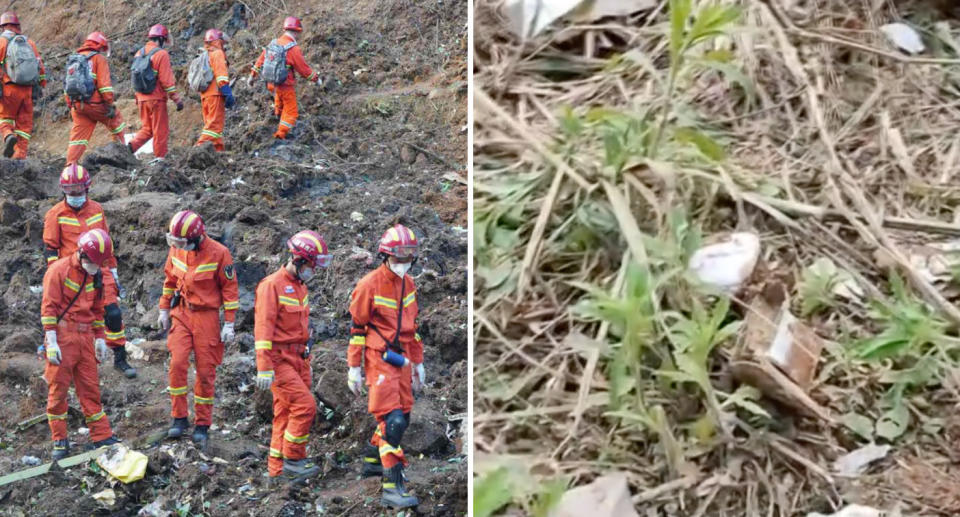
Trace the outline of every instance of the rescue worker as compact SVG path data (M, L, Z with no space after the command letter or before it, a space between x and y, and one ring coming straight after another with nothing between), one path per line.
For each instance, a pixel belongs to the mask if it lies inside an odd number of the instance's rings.
M100 229L109 234L109 227L101 205L88 197L92 179L89 172L82 166L72 162L63 170L59 182L65 197L45 214L43 235L44 245L44 256L48 266L60 258L69 256L77 250L80 236L93 229ZM130 378L136 377L138 371L127 362L125 331L118 299L125 298L125 292L119 280L116 257L111 253L103 263L103 267L111 273L103 276L103 300L105 312L106 344L113 352L115 368Z
M228 64L223 45L223 33L217 29L209 29L204 35L204 45L213 74L213 79L205 91L201 93L202 109L204 126L196 145L200 145L206 141L212 141L216 151L224 151L223 137L225 109L233 109L235 101L229 81L228 72Z
M419 500L405 491L403 469L408 463L399 444L409 423L413 402L413 388L419 389L426 382L423 361L423 345L417 330L418 307L414 282L407 272L417 257L419 246L415 234L403 225L398 224L386 231L379 243L379 253L383 260L381 266L360 279L353 293L349 310L353 319L348 352L348 387L357 396L361 391L361 364L364 368L369 393L368 410L379 423L365 453L362 475L366 477L383 475L382 505L401 508L416 506Z
M32 47L39 66L38 86L14 84L8 73L3 73L2 98L0 102L0 135L3 139L3 156L8 158L25 159L33 127L33 106L34 88L46 87L45 69L40 54L32 40L28 39L28 44ZM21 34L19 19L14 12L8 11L0 15L0 49L0 64L5 60L10 40L15 36Z
M183 209L172 217L166 239L170 247L164 270L165 278L160 299L158 323L163 330L169 330L167 345L171 355L168 390L171 398L173 423L168 432L169 438L180 438L188 429L187 380L190 353L193 352L196 371L194 395L195 428L191 438L202 447L206 445L214 401L214 387L217 367L222 361L225 343L231 343L235 340L234 327L236 312L239 307L238 286L231 254L225 246L206 236L202 218L192 211ZM221 327L219 310L222 306L225 321Z
M282 84L276 85L268 83L267 88L274 93L274 114L281 118L277 130L273 136L278 139L284 139L294 126L298 117L298 108L295 89L295 73L299 73L302 77L318 86L323 86L319 76L306 62L296 39L298 33L302 32L302 24L299 18L291 16L285 19L283 25L284 32L276 41L280 46L293 45L286 53L287 68L291 69L287 74L286 80ZM266 56L265 49L255 63L247 80L247 84L251 86L255 77L261 72Z
M123 131L126 126L114 103L114 89L112 85L109 65L107 59L110 55L109 41L102 32L97 31L88 35L82 46L76 52L85 56L93 55L89 60L95 90L90 100L82 102L75 102L65 95L66 101L74 123L70 132L66 159L67 163L78 163L86 150L97 123L103 123L111 133L113 140L123 144Z
M273 415L272 434L268 458L268 473L270 477L284 476L294 480L301 480L319 473L320 468L306 459L306 445L316 410L316 403L312 392L310 354L312 331L309 322L310 309L307 284L319 267L327 268L331 259L327 245L321 236L313 231L305 230L297 233L286 242L290 256L281 268L261 281L256 289L254 338L258 373L255 383L260 390L271 389L273 397Z
M107 232L99 228L88 231L79 237L76 252L66 255L50 265L44 275L41 320L45 333L44 355L46 359L44 377L48 385L47 416L54 444L52 456L55 461L67 456L70 449L67 433L68 391L73 382L94 446L98 447L120 442L113 434L100 400L99 379L97 365L106 355L106 346L104 338L104 298L101 269L112 256L113 244Z
M157 74L156 86L153 92L147 94L135 92L136 101L138 105L141 123L141 128L127 146L133 154L152 137L155 162L162 161L168 152L169 125L166 101L168 97L176 104L176 111L182 111L184 104L176 86L168 52L163 48L170 39L168 30L160 23L149 28L147 44L136 52L135 57L147 55L155 49L159 48L149 60Z

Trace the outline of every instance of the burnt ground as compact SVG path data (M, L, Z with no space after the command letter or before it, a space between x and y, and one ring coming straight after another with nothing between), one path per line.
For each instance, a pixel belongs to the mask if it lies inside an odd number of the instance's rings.
M291 140L277 144L271 137L277 121L269 116L271 99L260 86L234 85L239 107L227 113L226 153L190 147L200 130L199 97L191 94L183 113L172 113L172 150L163 165L149 166L111 145L88 151L83 162L95 172L91 197L103 204L116 242L121 278L129 294L122 304L131 354L141 376L130 382L108 364L101 369L103 403L117 435L130 444L169 425L165 341L154 327L166 249L162 233L173 212L188 207L203 215L210 235L230 247L237 265L241 301L237 345L229 346L219 370L211 445L204 455L188 443L165 442L143 450L151 459L147 477L130 485L114 484L118 502L107 509L90 496L112 485L96 468L82 466L0 487L0 515L133 515L146 506L177 515L379 515L379 479L359 480L360 454L374 424L363 400L352 398L345 383L349 295L356 281L375 266L375 243L384 229L397 222L409 225L423 238L422 260L415 266L429 385L418 398L404 447L411 459L410 488L421 498L420 515L466 515L467 469L460 415L467 410L467 332L466 133L466 5L427 2L418 6L399 0L378 2L286 2L290 12L302 12L306 29L301 42L308 59L326 78L325 88L299 87L301 117ZM0 159L0 276L0 476L26 468L20 461L26 454L50 461L49 431L45 421L18 432L16 423L44 412L46 389L34 351L43 338L39 322L42 216L58 199L57 174L62 167L70 119L55 94L66 55L97 22L116 41L111 61L120 105L129 125L138 126L127 70L142 33L158 18L166 22L177 39L172 53L177 77L184 83L188 63L206 27L217 25L233 37L228 52L232 75L245 74L260 45L276 34L281 15L264 2L160 1L141 8L128 1L79 13L69 11L75 2L49 1L43 8L20 11L25 31L37 41L53 72L27 162ZM270 428L270 396L254 391L253 293L258 280L278 267L285 238L300 228L316 228L330 244L336 260L311 286L312 315L322 340L313 355L314 391L321 406L308 449L323 466L323 475L306 487L268 486L265 467ZM71 411L68 423L75 448L89 443L79 411ZM78 23L55 22L31 29L30 20L64 17ZM106 130L97 128L92 147L106 144ZM115 37L132 30L137 37Z

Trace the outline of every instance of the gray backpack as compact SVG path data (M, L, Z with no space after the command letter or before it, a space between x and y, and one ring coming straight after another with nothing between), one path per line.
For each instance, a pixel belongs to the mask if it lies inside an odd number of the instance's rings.
M5 59L5 73L15 85L33 86L39 84L40 68L40 63L26 36L21 34L16 34L11 31L5 31L2 35L8 42Z
M277 84L281 84L287 79L288 69L286 62L286 57L287 51L296 45L294 41L282 46L278 44L277 40L272 40L269 45L265 48L265 59L261 75L267 83Z
M90 100L96 90L90 61L97 52L92 52L88 55L84 55L79 53L72 54L67 58L66 67L66 72L64 80L64 92L71 100L83 102Z
M203 49L197 57L192 60L188 72L188 83L191 89L201 93L208 88L213 79L213 72L210 63L208 51Z
M131 76L135 91L144 94L152 94L156 87L158 73L152 68L151 58L155 53L161 50L161 47L156 47L149 52L145 52L145 46L134 58L131 68Z

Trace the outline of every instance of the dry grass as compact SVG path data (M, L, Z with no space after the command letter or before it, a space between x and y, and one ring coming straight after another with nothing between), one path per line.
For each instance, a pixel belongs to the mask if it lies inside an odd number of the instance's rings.
M945 484L913 484L906 494L897 485L917 474L900 456L932 465L950 460L953 442L940 436L960 398L944 377L956 364L958 311L941 283L934 284L909 262L909 245L960 236L960 161L957 47L932 36L937 15L918 2L747 0L733 37L713 40L692 51L691 60L712 52L730 52L730 62L743 76L697 68L678 75L676 94L668 97L669 62L666 2L654 13L578 26L563 24L529 42L520 42L506 30L494 0L475 1L475 443L479 475L519 456L520 470L542 479L564 478L581 485L612 469L629 473L637 508L658 515L788 515L831 511L851 501L891 508L895 501L909 515L954 515L955 496L937 498ZM828 342L811 395L837 416L855 412L878 422L895 406L910 414L909 424L895 440L894 456L857 481L832 476L829 463L860 443L848 428L802 419L764 401L771 418L754 418L741 408L724 410L730 433L703 427L709 401L690 386L665 385L656 372L665 365L644 356L635 363L651 370L628 387L641 403L628 407L635 419L613 412L619 354L631 336L608 319L584 316L585 284L624 300L630 262L656 272L683 262L675 209L683 208L682 227L711 232L752 229L762 237L764 265L754 280L759 287L773 279L787 284L797 314L802 271L820 257L827 257L856 280L870 301L887 303L894 314L879 318L869 306L842 300L808 320ZM666 106L668 135L658 146L640 146L620 164L612 163L603 125L618 113L642 124L661 121ZM923 326L945 329L881 362L857 355L855 342L901 328L913 340L918 329L895 319L915 306ZM927 29L931 50L925 58L903 57L883 40L876 27L905 17ZM688 285L679 279L654 290L657 310L690 314ZM735 391L727 366L735 339L714 348L709 365L711 385L723 394ZM873 253L886 252L910 287L899 297ZM922 357L936 363L923 382L891 381L892 372L917 371ZM678 129L706 135L723 153L707 158ZM676 352L659 329L641 345ZM515 495L514 504L528 508L536 487ZM740 319L746 304L736 299L727 321ZM650 425L653 408L663 408L663 425ZM960 41L955 19L946 31Z

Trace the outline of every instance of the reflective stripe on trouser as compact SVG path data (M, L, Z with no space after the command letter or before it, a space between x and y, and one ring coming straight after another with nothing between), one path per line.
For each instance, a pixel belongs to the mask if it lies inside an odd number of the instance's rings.
M408 466L408 461L405 457L401 447L395 447L388 443L385 437L386 429L386 422L380 417L378 417L378 425L369 441L372 445L378 448L381 462L384 469L389 469L401 463L405 466Z
M46 362L44 377L48 384L47 416L53 440L67 439L67 426L66 419L68 407L67 401L69 388L73 382L92 441L104 440L112 435L109 420L104 413L100 400L99 380L94 348L94 333L90 327L82 331L77 329L73 324L63 323L57 329L58 341L61 351L61 365L56 365Z
M295 89L292 87L275 87L274 94L275 112L279 112L280 116L280 121L276 133L273 135L278 138L285 138L289 132L295 125L298 118L298 108Z
M195 425L211 425L216 368L221 363L223 355L223 346L219 338L220 326L218 310L190 311L181 305L171 311L171 328L168 335L167 346L171 354L168 389L170 393L172 406L171 417L176 418L184 418L188 416L187 396L187 380L190 354L193 353L196 370L194 393Z
M70 133L66 159L66 163L77 163L80 159L89 145L89 140L95 129L97 123L103 123L109 130L114 141L123 142L122 130L126 127L118 110L112 119L106 117L109 107L105 104L78 103L70 112L73 120L73 124Z
M167 106L167 100L143 100L138 102L141 128L130 142L134 152L153 137L154 156L159 157L165 157L168 151L169 125Z
M112 274L107 272L103 275L104 293L104 306L108 305L118 303L118 288ZM125 325L121 325L120 331L112 332L108 327L106 330L106 343L109 348L119 348L124 347L126 343L125 334Z
M218 151L224 151L223 137L225 110L225 97L218 95L211 95L202 99L202 113L204 122L204 126L200 136L195 145L199 145L204 142L209 141L213 142L214 148Z
M311 375L309 361L304 359L294 351L285 347L269 351L274 365L274 381L271 387L273 398L273 418L270 451L268 458L268 472L270 476L279 476L282 472L283 458L298 460L306 457L306 444L316 411L316 404L311 388Z
M10 134L16 134L18 137L13 158L18 159L26 158L29 141L33 130L33 114L32 87L7 83L2 86L3 97L0 101L0 136L4 139Z

